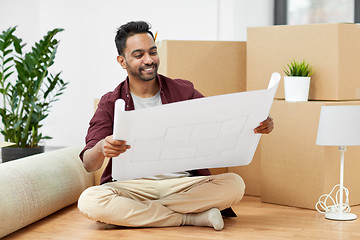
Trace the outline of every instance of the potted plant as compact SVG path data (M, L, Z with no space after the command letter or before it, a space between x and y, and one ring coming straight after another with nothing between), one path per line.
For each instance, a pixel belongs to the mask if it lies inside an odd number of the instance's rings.
M64 30L57 28L49 32L26 53L23 52L24 46L21 39L14 35L16 28L16 26L3 31L0 35L0 114L3 124L1 131L5 141L13 143L13 146L2 149L2 162L45 151L43 146L39 146L39 142L43 139L50 139L50 137L44 135L39 131L42 126L42 122L48 115L52 105L64 91L68 83L63 81L60 77L60 72L53 74L49 73L49 68L53 65L59 41L54 38L57 33ZM31 152L28 154L23 152Z
M292 60L287 64L287 68L282 68L287 76L284 77L285 99L287 101L308 101L309 90L310 86L310 77L313 73L312 69L309 64L308 64L303 60L302 62L298 62L294 60Z

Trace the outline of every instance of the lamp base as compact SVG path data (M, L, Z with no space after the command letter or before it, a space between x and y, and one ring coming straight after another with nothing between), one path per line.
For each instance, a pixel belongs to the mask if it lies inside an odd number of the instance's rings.
M326 213L325 216L326 219L335 220L339 220L344 221L349 220L353 220L357 219L357 215L356 215L352 213L345 213L329 212L331 213Z

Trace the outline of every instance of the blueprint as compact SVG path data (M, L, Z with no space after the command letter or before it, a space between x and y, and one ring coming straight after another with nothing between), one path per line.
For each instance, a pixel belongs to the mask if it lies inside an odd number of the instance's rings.
M124 111L124 102L121 98L115 103L114 139L125 140L132 148L112 160L112 174L115 180L125 180L194 169L239 166L246 165L251 162L257 147L261 135L253 132L260 122L267 118L281 77L279 73L273 73L269 83L268 89L228 94L190 100L134 111Z

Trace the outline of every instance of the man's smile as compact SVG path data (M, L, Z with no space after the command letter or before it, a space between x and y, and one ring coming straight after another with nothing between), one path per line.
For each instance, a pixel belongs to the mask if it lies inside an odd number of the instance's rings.
M141 71L144 71L148 73L154 72L156 69L156 64L155 64L151 66L148 66L140 68Z

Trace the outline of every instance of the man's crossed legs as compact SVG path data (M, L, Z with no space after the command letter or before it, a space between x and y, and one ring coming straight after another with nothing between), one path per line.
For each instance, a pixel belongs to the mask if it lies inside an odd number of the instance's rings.
M212 227L217 230L221 230L224 224L220 211L232 206L237 203L242 199L245 189L245 185L241 177L233 173L225 173L217 175L179 178L162 180L150 180L140 179L107 183L100 186L94 186L87 189L81 194L78 203L78 207L81 213L91 219L102 223L120 226L135 227L162 227L186 225L203 226L207 226Z

